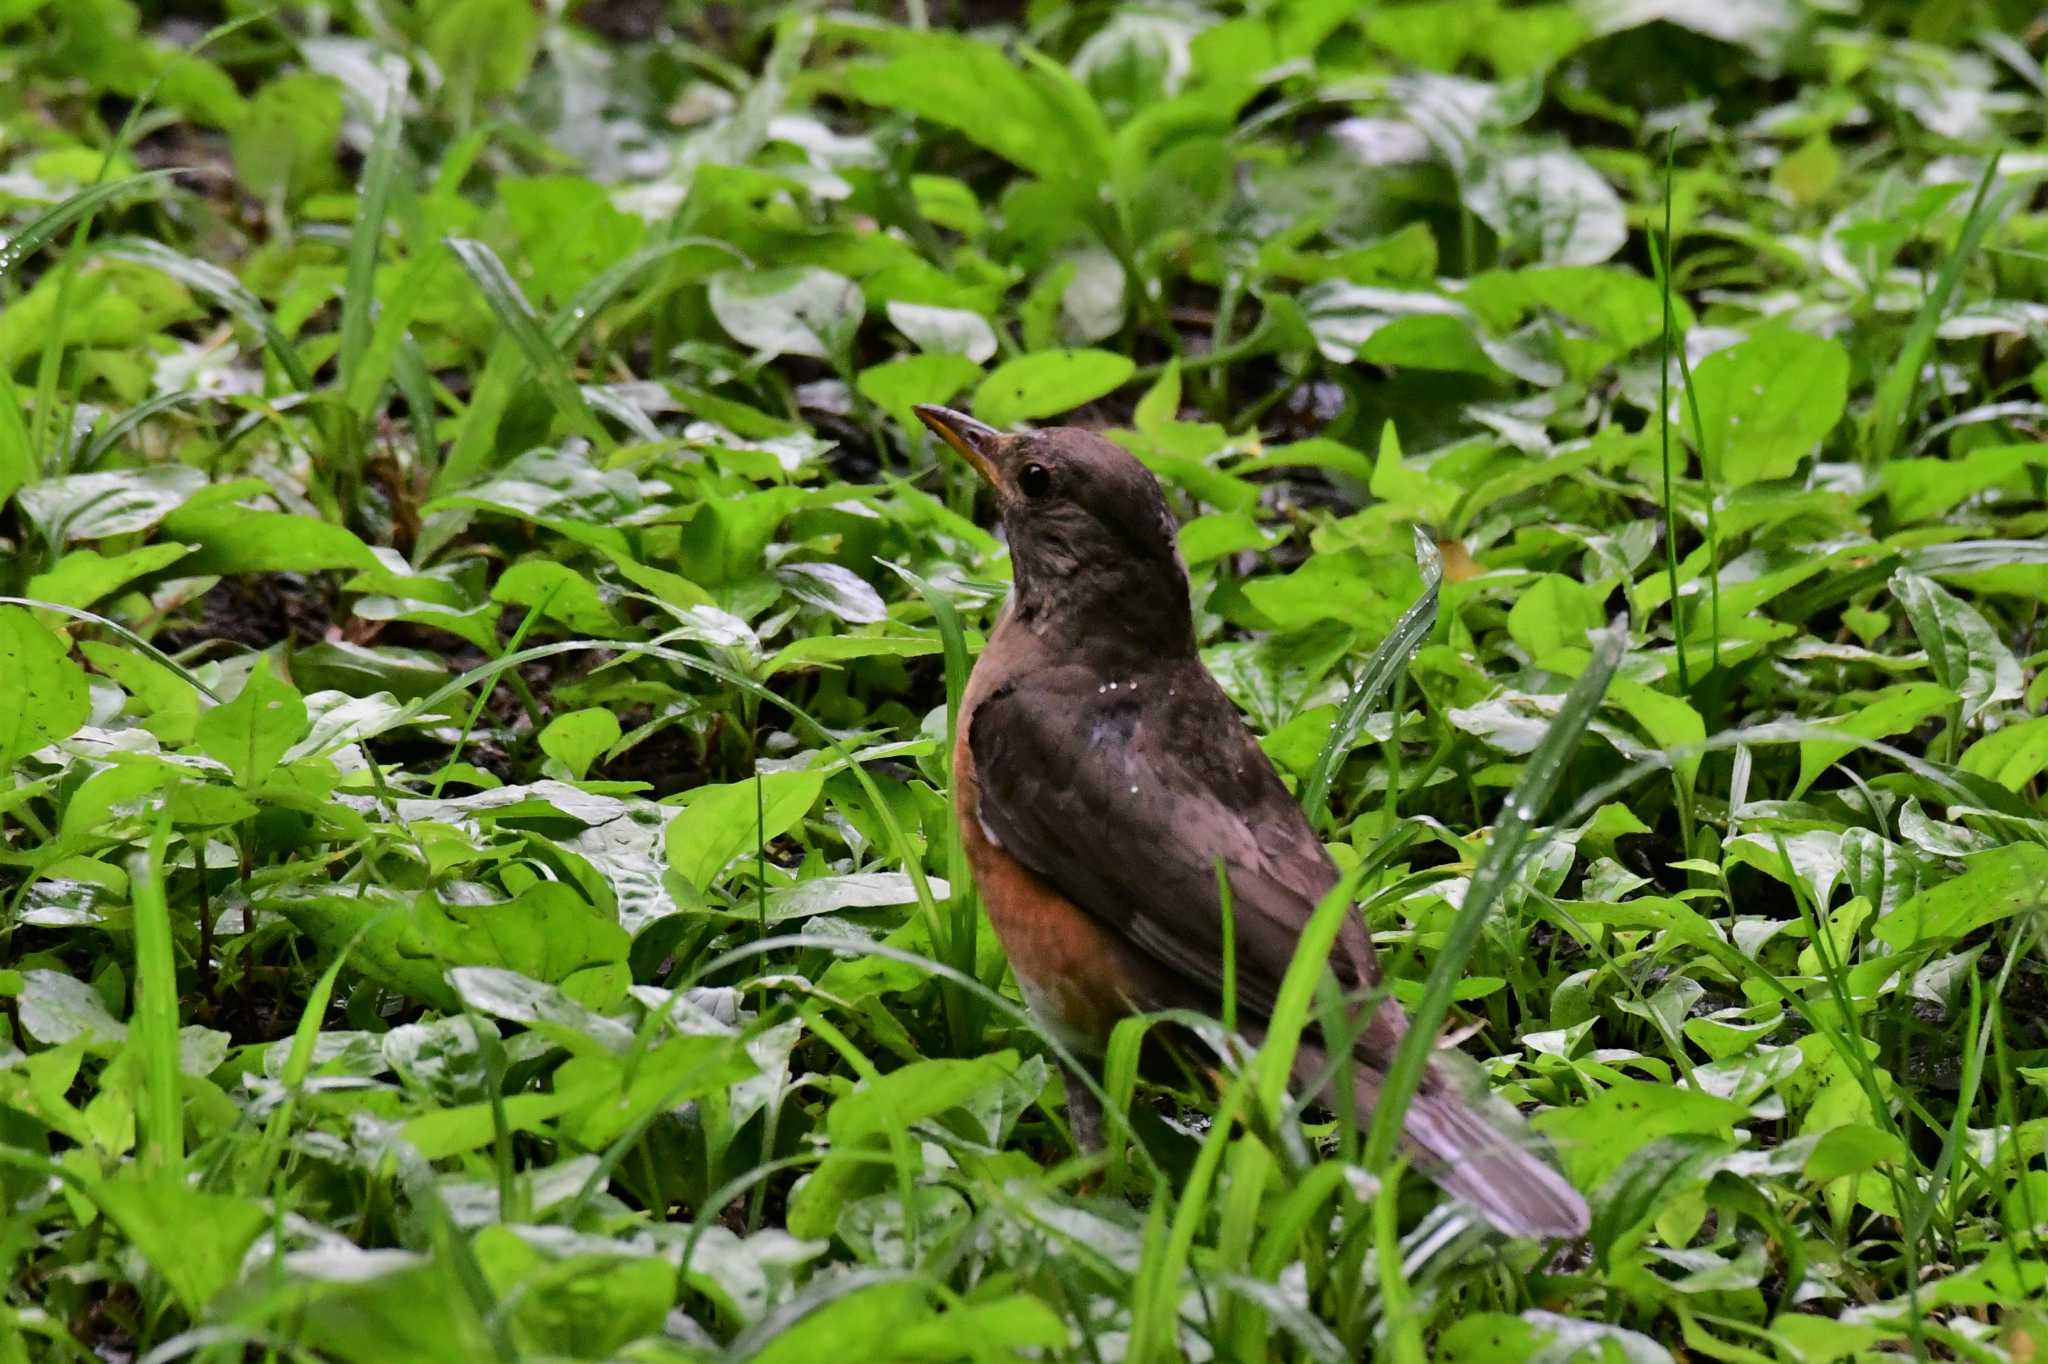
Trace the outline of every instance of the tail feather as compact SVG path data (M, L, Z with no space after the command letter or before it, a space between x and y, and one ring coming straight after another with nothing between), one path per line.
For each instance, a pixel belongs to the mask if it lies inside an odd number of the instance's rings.
M1492 1226L1510 1235L1534 1238L1575 1238L1587 1232L1590 1212L1582 1196L1552 1165L1518 1142L1496 1122L1477 1111L1452 1086L1432 1075L1412 1100L1405 1116L1404 1134L1424 1158L1427 1171L1443 1188L1473 1206Z
M1536 1239L1581 1237L1591 1221L1585 1200L1557 1169L1529 1147L1526 1127L1510 1106L1477 1092L1483 1084L1476 1075L1466 1078L1456 1069L1460 1056L1436 1055L1404 1114L1403 1133L1408 1149L1431 1180L1478 1211L1489 1224L1505 1234ZM1325 1100L1331 1099L1326 1055L1312 1043L1303 1043L1297 1054L1293 1079L1303 1087L1320 1086ZM1353 1071L1353 1092L1361 1125L1369 1123L1385 1077L1373 1066L1360 1064Z

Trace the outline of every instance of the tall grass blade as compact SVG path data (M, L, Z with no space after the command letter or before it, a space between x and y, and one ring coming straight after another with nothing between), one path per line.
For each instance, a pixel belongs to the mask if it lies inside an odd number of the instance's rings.
M157 815L146 846L137 859L132 879L136 976L134 1012L129 1031L130 1043L136 1049L144 1082L144 1100L138 1115L150 1161L158 1171L181 1175L185 1157L179 1046L179 999L169 911L162 878L170 831L168 814Z
M1326 799L1332 778L1377 702L1436 624L1440 601L1443 569L1442 556L1434 541L1419 527L1414 530L1416 559L1423 579L1423 591L1384 638L1352 686L1311 772L1301 787L1300 801L1312 821L1322 825L1327 819Z
M571 429L591 440L599 450L610 450L615 443L589 407L561 352L547 334L531 304L494 251L483 242L452 236L448 242L559 412Z
M1389 1068L1367 1140L1366 1159L1369 1169L1382 1170L1394 1154L1408 1106L1422 1077L1466 961L1477 942L1483 921L1513 876L1526 852L1535 823L1549 802L1600 703L1622 658L1626 634L1620 621L1591 636L1592 655L1536 749L1531 753L1468 883L1463 902L1431 966L1422 1001L1410 1014L1410 1025Z
M1879 386L1871 412L1866 462L1877 467L1890 461L1902 441L1920 385L1921 372L1966 264L1977 250L1989 226L2015 191L2010 185L1992 199L1991 191L2003 153L2001 148L1992 153L1977 186L1954 247L1947 255L1905 338L1901 350Z

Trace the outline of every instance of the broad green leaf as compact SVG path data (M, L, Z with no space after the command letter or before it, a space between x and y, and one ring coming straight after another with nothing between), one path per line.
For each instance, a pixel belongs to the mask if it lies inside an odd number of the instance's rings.
M1595 34L1606 35L1659 21L1727 43L1744 45L1766 60L1776 60L1800 30L1805 10L1793 0L1745 0L1741 3L1720 3L1715 0L1581 0L1578 9Z
M272 675L270 658L261 656L239 692L232 700L200 714L195 737L200 748L209 756L226 765L242 788L254 787L268 777L286 751L307 732L307 711L304 701L290 683Z
M911 410L913 403L945 404L982 377L981 366L963 354L931 352L894 359L862 370L856 381L856 389L864 397L886 410L906 433L922 432Z
M1889 584L1926 652L1936 679L1961 701L1961 723L1966 726L1988 705L2021 698L2025 681L2019 663L1980 612L1933 581L1903 568L1894 573Z
M1017 1065L1017 1053L1007 1051L973 1059L936 1058L912 1063L879 1078L868 1080L832 1106L827 1125L834 1143L852 1145L886 1133L903 1131L911 1125L960 1105L978 1093L1000 1084Z
M909 905L917 902L914 884L906 874L893 872L870 872L818 877L770 893L765 912L770 923L807 918L849 909ZM927 883L934 898L943 901L953 893L948 881L933 879ZM755 912L749 907L742 915L749 917Z
M623 625L587 576L550 559L528 559L512 566L499 578L491 593L494 601L538 609L542 617L558 622L577 633L605 638L638 636L636 632Z
M1894 517L1902 525L1934 519L1961 503L1993 489L2008 488L2011 496L2025 498L2029 470L2048 466L2048 443L1975 449L1962 457L1903 459L1885 465L1880 478Z
M1693 368L1692 397L1697 404L1705 448L1699 452L1708 479L1726 492L1757 481L1792 477L1799 464L1843 417L1850 362L1840 343L1771 324L1741 342L1711 354ZM1691 439L1691 423L1674 422Z
M1552 265L1595 265L1615 255L1628 238L1622 198L1593 167L1570 150L1554 148L1483 157L1465 190L1465 202L1472 212L1502 237L1504 246L1522 261Z
M446 0L430 8L423 38L443 77L466 99L515 91L526 79L541 33L541 17L519 0Z
M623 965L629 940L612 916L593 908L574 889L560 882L540 882L508 902L482 903L421 897L409 940L402 945L407 954L430 954L446 966L484 966L508 969L543 984L560 985L590 968ZM587 990L569 989L568 993L585 1003L615 1003L590 998Z
M1977 741L1963 754L1959 764L1962 769L1984 776L2015 792L2021 791L2048 767L2048 715L2023 721L1993 731Z
M220 575L269 572L309 573L325 570L375 568L377 560L366 545L344 526L295 514L252 511L236 507L206 506L174 511L166 520L164 530L168 536L195 547L190 557L180 562L181 573Z
M94 1196L128 1240L162 1276L184 1308L195 1314L238 1276L244 1254L259 1232L271 1224L271 1214L261 1202L192 1189L180 1175L166 1173L144 1179L130 1172L100 1184Z
M1706 738L1704 721L1695 709L1684 699L1625 678L1617 678L1610 686L1608 698L1611 705L1621 710L1638 724L1658 748L1669 754L1700 745ZM1702 755L1694 752L1674 759L1673 769L1688 798L1694 787Z
M344 118L343 86L334 77L298 70L267 81L250 100L239 126L232 131L232 149L237 170L249 188L261 198L293 202L315 190L330 187L339 181L337 151Z
M885 306L889 321L924 352L962 355L978 367L994 356L998 341L990 323L977 312L956 308L892 301Z
M1002 430L1022 421L1056 416L1113 392L1130 379L1136 367L1129 358L1100 349L1065 349L1037 352L1005 362L983 380L976 391L974 406L977 418Z
M635 1339L658 1336L674 1295L674 1271L661 1257L647 1255L626 1243L610 1254L587 1246L566 1253L537 1245L508 1225L486 1226L475 1238L476 1261L493 1294L508 1306L510 1319L522 1338L551 1358L620 1358ZM586 1148L603 1142L585 1141Z
M851 624L875 624L887 619L887 609L880 596L869 583L842 565L825 562L785 562L777 567L775 575L789 595L809 606L817 608Z
M826 359L847 351L866 307L860 286L846 277L819 267L793 266L767 271L724 271L709 280L709 300L712 312L727 333L765 359L791 354Z
M1747 1107L1702 1092L1632 1079L1614 1079L1588 1103L1545 1111L1532 1123L1555 1143L1575 1181L1583 1186L1599 1183L1621 1167L1631 1153L1660 1138L1691 1134L1721 1138L1731 1137L1735 1125L1749 1117Z
M15 999L22 1027L28 1036L45 1045L59 1046L79 1039L89 1048L109 1051L127 1040L128 1026L109 1011L106 1003L90 984L60 971L33 969L22 972L23 984Z
M563 713L553 718L536 738L543 752L565 765L574 779L581 780L595 760L620 740L622 730L618 720L609 709L587 708Z
M87 676L69 659L67 644L22 607L0 605L0 676L8 677L9 702L0 708L0 772L9 771L22 758L77 731L90 715Z
M109 557L90 549L75 549L64 555L53 568L30 578L25 596L57 604L89 607L133 580L158 572L188 556L193 546L173 543L161 543L141 547Z
M996 46L968 37L948 33L858 30L853 35L881 46L889 58L879 63L854 63L846 72L847 87L857 98L891 110L907 112L956 130L1044 180L1076 182L1092 188L1107 185L1111 174L1110 132L1099 109L1070 75L1039 63L1022 70Z
M1878 692L1846 716L1832 717L1817 722L1821 726L1865 739L1881 739L1907 731L1929 717L1942 713L1958 701L1955 693L1937 683L1906 683ZM1862 746L1852 741L1808 740L1800 743L1800 774L1792 793L1795 799L1835 762Z
M823 776L809 770L766 774L757 780L701 788L691 793L687 804L669 823L665 844L670 869L698 891L708 889L735 859L790 831L804 818L823 790Z
M1594 592L1575 579L1556 574L1546 574L1517 594L1508 616L1508 633L1540 667L1560 650L1585 650L1589 633L1606 625Z
M869 657L921 657L941 652L943 644L935 635L845 635L808 636L780 649L763 664L760 676L767 678L795 668L828 666Z
M100 539L135 533L157 524L208 484L203 470L174 464L128 470L74 475L37 482L21 490L16 500L25 517L51 542Z
M2009 917L2048 908L2048 848L2025 843L2002 847L1968 857L1963 874L1922 889L1894 913L1876 923L1875 936L1900 951L1922 944L1937 945Z

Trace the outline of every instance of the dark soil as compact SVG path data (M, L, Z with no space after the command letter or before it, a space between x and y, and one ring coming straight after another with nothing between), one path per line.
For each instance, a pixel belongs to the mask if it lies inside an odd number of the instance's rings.
M334 623L334 610L327 582L288 572L224 577L200 599L186 608L187 618L169 626L156 637L157 646L173 654L210 642L227 642L260 651L282 641L303 645L326 641Z

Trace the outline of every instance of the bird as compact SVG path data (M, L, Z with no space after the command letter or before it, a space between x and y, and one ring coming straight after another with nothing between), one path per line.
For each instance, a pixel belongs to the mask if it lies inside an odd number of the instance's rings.
M1227 892L1234 942L1238 1026L1256 1043L1309 917L1340 874L1308 819L1199 653L1176 524L1156 477L1130 452L1085 428L1055 427L1007 433L945 406L915 405L916 416L992 485L1012 562L1013 588L969 678L959 707L952 762L954 812L970 870L1025 1003L1042 1028L1078 1059L1100 1059L1115 1023L1133 1014L1183 1008L1218 1018L1225 978L1222 912ZM1402 1146L1426 1174L1505 1235L1574 1239L1589 1226L1585 1199L1517 1133L1512 1111L1488 1117L1441 1058L1433 1056L1404 1115ZM1349 998L1374 999L1353 1044L1351 1092L1363 1127L1409 1020L1384 989L1368 931L1349 913L1328 964ZM1067 1115L1077 1148L1102 1150L1100 1103L1069 1073ZM1328 1060L1305 1035L1292 1079L1334 1103Z

